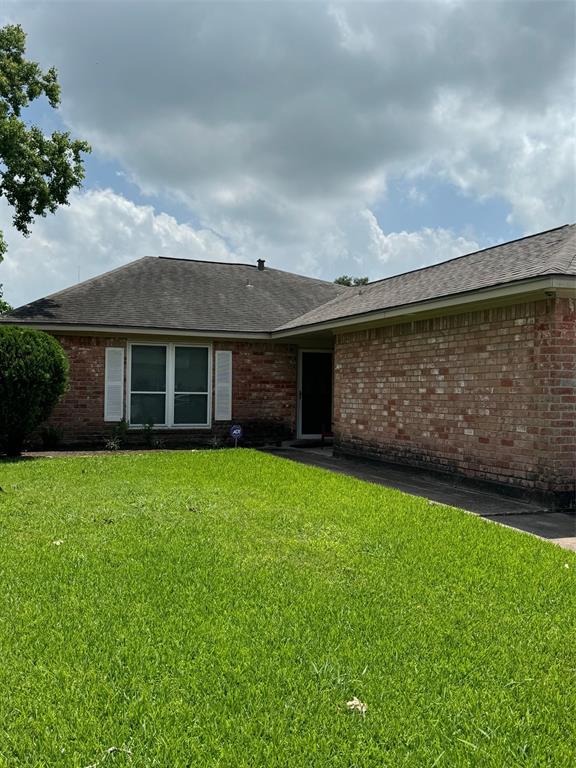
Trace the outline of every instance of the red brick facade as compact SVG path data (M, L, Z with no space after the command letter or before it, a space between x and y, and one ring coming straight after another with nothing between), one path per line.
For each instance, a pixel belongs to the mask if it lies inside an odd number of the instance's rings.
M105 351L106 346L126 348L126 339L117 337L71 336L54 335L63 347L68 357L70 369L68 390L56 407L48 423L60 430L65 444L102 444L115 425L104 422L104 397Z
M235 342L215 341L213 345L213 352L219 349L233 351L232 418L243 425L247 440L291 436L295 430L296 410L297 352L294 346L269 342ZM104 421L105 350L107 346L127 348L127 337L108 337L57 335L67 354L70 364L70 387L51 416L49 423L61 431L64 443L102 445L116 426ZM163 429L159 436L168 443L185 443L190 438L207 443L213 437L225 437L231 422L213 422L212 430ZM132 436L132 440L139 438L137 433Z
M574 300L561 297L391 325L363 331L339 333L335 342L334 411L335 446L339 451L371 456L534 491L569 495L574 492L576 449L576 313ZM232 420L243 424L248 442L294 436L296 428L297 386L297 346L264 341L213 341L213 350L233 351L233 395ZM70 360L71 386L49 421L63 432L64 443L101 445L116 425L104 422L105 346L127 347L127 337L57 335ZM230 422L213 422L211 430L161 430L166 445L225 438ZM140 439L136 430L130 439Z
M452 472L470 477L545 492L574 492L576 441L576 317L573 299L552 299L437 318L337 335L335 350L335 442L340 451L378 456L383 459Z
M275 423L284 428L289 434L293 434L296 428L297 348L291 345L268 342L219 342L214 342L214 349L231 350L233 364L232 387L233 392L232 409L233 420L243 423L254 421Z

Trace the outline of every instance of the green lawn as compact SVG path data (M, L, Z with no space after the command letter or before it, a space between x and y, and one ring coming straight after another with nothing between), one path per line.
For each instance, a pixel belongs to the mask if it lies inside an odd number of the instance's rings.
M47 459L0 463L0 766L206 767L255 768L402 766L574 766L576 762L576 556L550 544L445 506L247 450L191 453L179 452ZM366 715L348 712L345 703L356 696L368 706Z

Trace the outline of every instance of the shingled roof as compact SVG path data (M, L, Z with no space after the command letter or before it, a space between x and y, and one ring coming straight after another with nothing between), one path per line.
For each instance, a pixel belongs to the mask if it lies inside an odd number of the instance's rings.
M351 288L274 269L260 269L252 265L147 257L19 308L0 320L21 325L100 327L231 333L240 334L304 331L323 323L342 322L376 312L513 284L533 278L552 276L576 276L576 225L572 224L469 254L431 266L374 282L360 288Z
M198 331L227 331L238 333L267 332L352 289L328 282L274 269L259 270L255 265L199 261L158 257L145 257L117 269L16 309L2 319L23 324L67 325Z
M285 324L276 330L285 330L353 317L374 312L513 283L531 278L556 275L567 275L576 276L576 224L572 224L465 255L434 265L374 282L342 295Z

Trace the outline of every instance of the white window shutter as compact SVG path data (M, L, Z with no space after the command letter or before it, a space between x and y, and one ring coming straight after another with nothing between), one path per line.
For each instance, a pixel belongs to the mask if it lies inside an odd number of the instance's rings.
M105 385L104 408L104 421L119 422L123 416L124 384L124 348L117 348L107 347L105 351Z
M222 421L228 421L232 419L232 351L216 351L215 356L215 420Z

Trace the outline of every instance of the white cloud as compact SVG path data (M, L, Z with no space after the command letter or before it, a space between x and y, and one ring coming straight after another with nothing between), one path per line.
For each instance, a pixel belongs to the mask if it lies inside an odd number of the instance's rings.
M455 234L449 230L443 229L425 228L415 232L399 232L391 233L381 238L381 260L401 267L401 271L406 271L453 258L478 250L480 246L476 241Z
M140 206L109 190L76 192L71 195L70 206L60 208L56 214L36 220L30 237L24 238L10 226L10 211L6 205L0 206L0 228L4 231L9 250L0 266L0 283L4 284L5 298L15 306L43 296L143 256L169 256L224 261L236 260L222 239L207 230L197 230L186 224L179 224L174 218L163 213L157 214L151 206Z
M432 159L422 167L424 172L444 175L466 192L480 198L497 195L507 200L512 208L511 220L524 230L531 232L571 222L576 215L576 112L564 103L553 104L540 111L515 113L487 103L479 115L470 108L471 94L458 96L452 95L442 100L435 111L435 120L447 126L452 137L444 151L438 151ZM466 144L458 140L462 136L466 137Z

